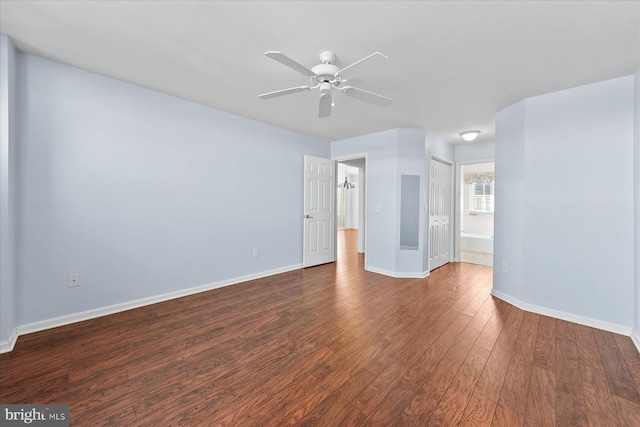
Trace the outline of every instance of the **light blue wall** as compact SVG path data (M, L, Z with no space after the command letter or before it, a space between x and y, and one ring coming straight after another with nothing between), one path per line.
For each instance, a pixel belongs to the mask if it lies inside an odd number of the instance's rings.
M634 327L636 344L640 351L640 64L638 64L635 74L634 85L634 225L635 233L634 237L635 269L635 318Z
M525 216L526 295L528 302L630 327L633 320L633 235L633 76L528 99L526 109L525 182L527 205Z
M16 273L15 260L17 248L16 231L17 209L17 189L16 170L14 166L17 142L16 101L16 55L14 47L10 39L4 34L0 34L0 342L7 342L13 329L16 325L15 306Z
M523 101L499 112L496 117L495 166L495 180L500 183L496 186L494 222L494 264L493 289L520 300L524 298L523 292L525 267L524 252L525 245L524 236L525 225L524 220L525 201L524 172L525 160L524 156L525 140L525 106ZM507 272L502 272L502 264L507 263Z
M394 276L415 275L422 274L422 263L424 240L420 242L419 251L400 251L400 187L402 174L419 175L421 188L425 189L424 172L424 147L425 131L421 129L393 129L385 131L337 141L331 142L331 156L335 159L366 153L367 157L366 171L367 229L367 242L366 269ZM423 230L424 215L421 211L419 233ZM421 191L420 205L425 206L424 191ZM376 207L380 207L382 212L376 212Z
M331 142L331 158L345 157L355 154L367 153L366 175L367 233L367 268L395 272L395 253L397 214L396 210L397 170L397 129ZM375 212L376 206L381 206L382 212Z
M20 182L18 256L19 277L17 323L22 324L282 268L300 265L302 257L303 155L330 157L329 143L26 54L19 54L19 178ZM80 273L80 288L67 288L67 276L71 273ZM252 248L260 248L260 257L252 257Z
M487 142L466 144L462 145L458 145L454 147L455 153L455 161L461 163L469 163L478 162L495 159L495 141L489 141Z
M434 133L426 129L425 134L425 148L427 152L428 156L434 156L438 158L452 163L455 159L455 150L454 146L448 143L443 139Z
M633 247L634 243L633 168L633 75L528 99L499 113L496 126L496 180L499 184L496 196L495 269L494 288L527 304L629 328L633 326ZM500 273L501 262L509 263L509 272Z
M423 257L429 246L425 244L424 234L425 210L427 188L426 183L425 142L425 129L398 129L397 135L398 147L397 153L398 165L398 177L396 193L397 219L396 227L398 231L396 243L396 272L402 275L422 274L429 269L424 268ZM419 176L420 188L419 211L419 227L418 231L420 238L418 250L399 250L400 244L400 239L401 177L402 174Z

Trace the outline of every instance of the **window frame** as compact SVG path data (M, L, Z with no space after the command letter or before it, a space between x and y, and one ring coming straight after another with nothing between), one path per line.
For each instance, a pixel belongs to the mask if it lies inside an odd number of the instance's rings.
M489 182L473 182L469 184L469 207L468 211L469 215L493 215L495 211L495 193L494 180ZM491 210L477 210L475 201L477 196L479 196L483 198L481 205L485 206L490 205ZM478 184L482 185L483 193L482 195L476 195L476 185ZM489 189L489 193L486 192L487 184ZM487 201L488 197L491 200Z

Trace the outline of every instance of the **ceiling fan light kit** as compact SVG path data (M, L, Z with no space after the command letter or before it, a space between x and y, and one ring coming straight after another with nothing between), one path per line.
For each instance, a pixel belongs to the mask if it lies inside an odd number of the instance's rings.
M333 93L334 89L341 92L345 95L381 107L385 107L390 105L392 101L390 98L368 91L350 86L339 87L347 80L340 76L342 72L372 57L378 55L387 58L383 53L375 52L341 69L335 65L336 55L329 51L321 52L320 57L321 63L309 69L278 51L268 51L264 55L296 71L309 79L314 86L301 86L265 93L258 96L262 99L268 99L304 91L319 89L320 96L319 101L319 118L330 117L333 104L334 106Z

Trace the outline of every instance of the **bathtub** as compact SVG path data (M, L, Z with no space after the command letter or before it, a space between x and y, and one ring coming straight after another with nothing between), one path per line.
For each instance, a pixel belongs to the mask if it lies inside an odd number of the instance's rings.
M493 254L493 236L488 235L468 233L463 231L460 237L460 246L461 250L466 250L486 253Z

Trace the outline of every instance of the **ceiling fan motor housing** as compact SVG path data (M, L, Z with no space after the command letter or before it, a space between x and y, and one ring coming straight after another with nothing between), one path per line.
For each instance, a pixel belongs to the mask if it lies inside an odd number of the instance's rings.
M320 64L313 67L312 70L316 75L319 82L327 82L335 79L335 75L340 69L336 66L332 64Z

